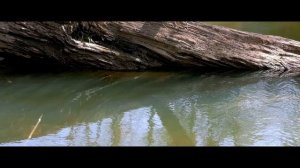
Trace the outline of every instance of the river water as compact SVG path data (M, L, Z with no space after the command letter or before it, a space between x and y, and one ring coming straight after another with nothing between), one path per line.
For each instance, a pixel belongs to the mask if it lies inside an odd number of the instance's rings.
M190 145L203 146L281 146L300 145L300 76L284 76L260 71L256 72L237 72L233 71L205 72L186 71L182 72L113 72L106 71L90 72L58 72L48 73L7 72L1 71L0 76L0 146L7 146L95 146L159 146L163 145L180 146ZM216 23L241 29L269 34L266 29L274 35L281 31L283 36L289 37L293 34L294 39L299 39L292 27L300 27L300 23L269 23L269 27L264 23L257 23L256 27L249 23ZM41 116L40 123L36 123ZM32 132L32 139L28 138Z

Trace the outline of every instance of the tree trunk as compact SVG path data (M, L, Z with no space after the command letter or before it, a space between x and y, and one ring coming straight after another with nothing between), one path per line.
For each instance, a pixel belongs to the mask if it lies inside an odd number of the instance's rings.
M19 56L31 60L43 61L44 60L56 62L64 66L77 67L83 67L114 70L132 70L180 68L182 69L187 68L209 67L214 68L222 67L242 69L271 69L289 71L300 71L300 42L284 38L279 37L239 31L218 26L212 26L204 23L196 22L0 22L0 52L12 54L8 56L0 56L0 62L6 59L10 59L11 55Z

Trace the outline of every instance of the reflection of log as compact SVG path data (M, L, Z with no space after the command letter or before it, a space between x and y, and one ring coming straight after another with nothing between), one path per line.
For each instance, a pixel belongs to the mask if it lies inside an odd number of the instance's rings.
M180 124L178 119L174 114L168 107L168 106L162 103L159 102L153 106L161 120L164 127L167 131L167 132L170 136L172 140L172 145L178 145L182 146L189 145L195 145L195 141L189 137L184 129Z
M203 23L195 22L161 22L65 22L61 23L51 22L0 22L0 52L8 53L41 62L44 60L51 61L65 65L75 67L86 67L102 69L123 70L133 70L157 68L165 68L178 67L182 68L191 67L218 67L256 69L274 69L300 71L300 42L279 37L244 32L217 26L211 26ZM2 56L7 60L13 56Z

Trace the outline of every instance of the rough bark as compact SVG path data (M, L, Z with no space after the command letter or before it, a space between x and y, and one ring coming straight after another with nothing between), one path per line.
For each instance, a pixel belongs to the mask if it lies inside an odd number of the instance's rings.
M11 54L25 58L37 60L52 60L65 66L76 67L84 67L115 70L136 70L165 68L166 69L175 67L186 68L209 67L215 68L220 67L244 69L271 69L289 71L300 71L300 42L280 37L239 31L218 26L214 26L199 22L0 22L0 52ZM10 57L0 58L0 60L8 59Z

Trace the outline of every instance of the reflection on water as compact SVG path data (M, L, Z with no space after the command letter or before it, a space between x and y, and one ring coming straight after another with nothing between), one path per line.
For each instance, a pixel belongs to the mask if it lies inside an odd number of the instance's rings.
M219 25L228 27L245 31L253 32L271 35L276 35L300 41L300 22L207 22L210 24Z
M267 77L260 72L245 73L223 72L212 73L180 72L104 72L80 72L52 74L13 74L1 73L0 78L0 145L16 145L20 146L27 145L88 145L115 146L120 145L125 146L150 145L154 146L163 145L196 145L200 146L207 145L213 146L218 145L222 146L243 145L300 145L300 77ZM43 114L42 120L31 140L26 140L41 114Z
M149 145L153 146L164 145L196 145L201 146L208 145L212 146L255 145L300 145L300 104L300 77L268 77L262 72L242 73L226 72L222 73L166 72L73 72L46 74L21 74L0 72L0 145L44 145L69 145L73 146L90 145L110 146ZM300 22L209 22L211 23L253 32L283 36L300 41ZM43 114L42 120L35 131L32 139L26 140L41 114Z

